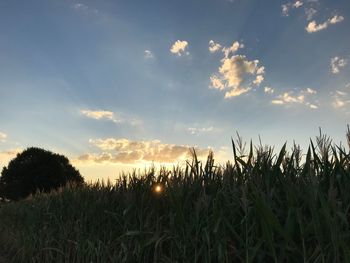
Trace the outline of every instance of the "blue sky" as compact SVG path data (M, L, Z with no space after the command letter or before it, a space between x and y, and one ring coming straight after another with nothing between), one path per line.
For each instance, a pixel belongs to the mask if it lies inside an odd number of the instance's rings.
M313 0L285 1L237 0L165 1L161 0L139 1L103 0L99 1L45 0L20 1L13 0L0 2L0 168L16 153L30 146L38 146L67 155L87 179L114 177L121 171L155 162L175 163L187 159L188 146L195 147L201 156L205 156L210 146L220 161L231 158L230 139L237 131L247 140L257 141L260 134L264 144L280 146L287 140L291 147L294 139L305 148L309 139L317 134L319 126L337 142L345 141L345 133L350 114L350 5L349 0Z

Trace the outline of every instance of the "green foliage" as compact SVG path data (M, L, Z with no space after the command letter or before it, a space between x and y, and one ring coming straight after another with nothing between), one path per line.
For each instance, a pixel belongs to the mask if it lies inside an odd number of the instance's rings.
M83 184L83 178L77 170L70 164L68 159L65 156L57 154L38 148L31 147L25 150L12 160L10 162L8 166L3 168L0 179L0 195L8 199L17 200L26 197L39 191L42 192L49 192L65 185L69 182L79 184Z
M13 261L18 262L350 262L350 152L341 147L317 143L309 148L304 157L296 144L288 154L285 144L277 155L271 147L250 145L248 153L242 148L246 145L232 140L235 155L233 164L229 163L222 167L214 164L214 157L211 152L205 165L198 161L194 152L193 159L183 169L176 167L171 170L162 169L157 172L153 169L141 175L136 173L121 176L115 183L98 183L78 188L65 187L54 193L37 195L30 199L0 206L0 247L4 247ZM164 192L154 192L154 185L163 185Z

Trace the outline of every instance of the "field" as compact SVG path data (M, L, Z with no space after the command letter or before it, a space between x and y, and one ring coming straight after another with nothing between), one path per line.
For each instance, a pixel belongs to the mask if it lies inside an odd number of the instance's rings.
M271 147L261 146L254 147L250 142L246 148L240 137L233 141L233 160L224 165L215 166L213 153L209 155L206 163L198 162L195 153L186 167L176 167L172 170L162 169L124 175L115 183L99 183L78 188L71 185L50 194L39 194L22 201L0 205L0 255L9 262L350 262L350 152L342 146L335 146L327 136L321 134L303 155L298 145L288 152L285 144L276 154Z

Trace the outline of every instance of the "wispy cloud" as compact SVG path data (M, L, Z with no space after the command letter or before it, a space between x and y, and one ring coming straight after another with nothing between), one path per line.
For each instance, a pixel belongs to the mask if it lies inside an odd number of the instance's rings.
M7 138L7 134L6 134L2 132L0 132L0 142L5 142Z
M331 71L333 74L337 74L341 71L339 70L343 68L348 64L348 60L344 58L341 58L337 56L332 58L331 59L331 64L330 62Z
M139 119L120 112L116 113L111 111L101 110L90 110L86 109L84 110L80 110L80 113L86 117L89 118L97 120L106 120L111 121L115 123L127 123L131 125L139 125L142 123Z
M100 110L81 110L80 113L89 118L95 119L98 120L104 119L109 120L115 122L120 122L120 120L117 120L117 119L114 113L110 111Z
M210 53L214 53L220 50L221 46L220 44L215 42L212 40L210 40L209 43L209 48L208 48L210 52Z
M78 160L82 162L121 164L131 164L148 162L173 163L183 160L189 159L191 156L190 149L191 147L187 145L179 145L162 143L160 140L140 141L134 141L123 138L108 138L106 139L91 139L89 142L103 152L99 153L90 153L79 156ZM208 153L209 149L201 149L197 147L194 147L198 156L201 157L205 157Z
M307 7L309 8L305 8L305 13L307 21L313 20L311 19L316 15L317 11L316 9L312 7Z
M345 17L336 15L324 22L319 24L317 24L315 20L309 22L305 29L309 33L314 33L325 29L328 28L329 25L333 25L341 22L345 19L343 18Z
M266 86L265 88L264 86L264 92L270 94L274 93L274 89L271 87Z
M350 97L347 91L344 91L338 90L333 94L333 98L332 105L335 109L345 109L349 108L346 106L350 105Z
M149 50L145 50L144 53L144 58L149 59L153 59L154 57L154 56L153 52Z
M99 12L96 8L93 8L89 6L88 5L83 3L77 2L72 5L73 9L77 10L78 11L83 12L87 14L92 14L96 15L100 13Z
M184 40L183 41L179 40L177 40L172 46L170 49L170 52L179 56L185 55L189 55L189 52L187 50L188 46L188 42Z
M289 16L289 13L291 9L298 8L302 6L303 6L303 2L298 0L299 1L291 2L284 4L281 6L282 10L282 15L285 16Z
M229 47L224 47L222 50L224 56L221 60L221 65L219 68L217 73L212 75L210 78L211 83L210 88L213 88L221 90L226 90L225 94L225 98L228 98L238 96L251 90L253 85L258 86L261 84L264 79L265 69L263 66L259 66L259 60L250 60L244 55L237 55L235 54L239 49L244 47L243 45L236 41Z
M188 128L188 130L191 134L196 135L194 134L206 133L214 131L214 127L212 126L208 127L204 127L200 128L196 127L192 127Z
M298 92L292 91L282 93L284 94L279 95L274 99L270 102L273 104L278 105L283 105L290 106L294 104L302 104L312 109L316 109L319 107L318 106L315 102L311 102L310 97L311 96L317 94L316 90L309 88L305 89Z

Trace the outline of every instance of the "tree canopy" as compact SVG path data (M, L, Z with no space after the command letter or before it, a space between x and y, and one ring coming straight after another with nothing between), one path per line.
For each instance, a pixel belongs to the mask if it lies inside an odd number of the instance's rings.
M30 147L17 155L14 159L9 162L8 166L3 168L0 179L0 196L12 200L17 200L26 197L39 191L44 192L49 192L60 187L64 186L68 183L83 184L84 180L77 169L74 168L70 163L67 157L40 148Z

